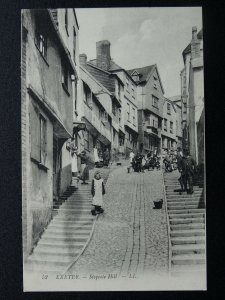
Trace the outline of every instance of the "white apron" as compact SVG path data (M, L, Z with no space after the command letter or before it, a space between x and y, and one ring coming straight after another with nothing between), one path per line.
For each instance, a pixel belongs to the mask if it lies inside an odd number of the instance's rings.
M103 202L102 187L103 179L98 179L100 180L94 179L94 184L95 194L93 198L92 204L95 205L99 206L103 206Z

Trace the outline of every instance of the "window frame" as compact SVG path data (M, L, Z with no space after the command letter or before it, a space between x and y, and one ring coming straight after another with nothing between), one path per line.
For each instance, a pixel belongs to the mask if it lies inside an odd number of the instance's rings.
M127 121L131 122L130 121L130 105L131 104L127 103Z
M46 152L47 144L47 121L45 117L40 113L39 116L39 123L40 133L39 131L40 137L40 155L39 160L40 164L44 165L46 164L47 150ZM45 142L42 142L43 141Z
M171 104L169 103L167 103L167 114L170 115L171 115Z
M159 98L155 97L157 96L152 95L152 106L155 108L159 109L159 104L158 106ZM156 100L156 105L155 103Z
M174 134L173 133L173 123L174 122L170 121L170 133Z
M164 127L163 127L165 132L166 130L167 132L168 127L167 124L168 126L167 119L164 118Z
M68 27L68 10L69 9L65 8L65 20L64 18L65 24L65 29L68 36L69 36Z
M70 96L69 89L69 82L70 74L69 69L67 64L62 62L62 85L64 89L68 96Z
M76 66L76 50L77 40L77 36L76 31L74 26L73 29L73 59Z

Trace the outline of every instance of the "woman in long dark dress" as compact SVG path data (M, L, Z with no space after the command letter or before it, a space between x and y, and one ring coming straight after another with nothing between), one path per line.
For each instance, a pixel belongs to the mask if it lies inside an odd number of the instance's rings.
M77 156L80 156L81 160L81 170L80 174L81 173L80 177L83 182L80 184L88 184L88 183L84 181L89 180L89 169L87 164L88 158L88 157L85 150L84 150Z

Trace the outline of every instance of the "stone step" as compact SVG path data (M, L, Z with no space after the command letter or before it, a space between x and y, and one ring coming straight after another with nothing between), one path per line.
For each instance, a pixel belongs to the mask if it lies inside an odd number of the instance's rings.
M172 189L174 190L170 190L166 189L166 194L169 195L181 195L179 194L180 192L181 191L176 191L176 188ZM193 189L194 193L191 195L199 195L203 194L203 191L199 190ZM182 194L187 194L187 192L182 192Z
M72 210L68 209L61 209L61 208L58 210L53 210L53 213L55 213L59 216L68 216L66 217L78 215L79 217L91 215L91 213L90 209L84 210L85 209L80 210L76 209Z
M51 260L43 259L39 257L32 255L34 257L29 258L29 262L28 263L43 265L50 266L61 266L65 268L66 268L71 261L72 261L71 257L68 258L68 257L61 258L60 260L57 260L57 258L52 258Z
M77 208L72 208L65 206L61 206L59 210L57 211L60 212L66 212L77 213L90 212L90 208L83 207L79 209ZM52 210L55 211L57 210Z
M89 236L91 229L67 229L69 228L65 229L59 229L61 230L57 229L53 228L54 229L50 228L46 231L46 235L47 233L50 237L50 235L63 236L68 237L66 236L77 235L79 236L83 234L85 235L88 234ZM43 236L44 238L44 235Z
M52 229L57 230L62 230L60 231L67 230L73 230L86 229L90 230L92 229L92 225L91 223L86 225L87 224L72 224L68 223L62 224L58 224L57 222L52 224L51 223L48 227L48 230Z
M170 220L173 219L179 219L183 218L185 221L185 219L200 218L204 218L205 216L205 212L189 213L178 213L180 214L174 213L176 214L171 213L171 210L169 214L169 218Z
M170 232L171 237L186 237L201 236L205 236L205 230L203 229L196 230L192 229L194 230L174 230Z
M180 190L181 188L181 186L179 185L174 185L176 186L173 185L169 186L170 185L165 186L166 190L166 191L170 192L174 192L174 190ZM200 192L204 191L204 189L197 186L194 186L193 189L194 191L198 191Z
M43 261L47 263L52 262L68 263L72 262L70 261L79 254L79 252L76 254L73 252L70 253L70 255L68 255L68 252L63 255L61 255L58 253L52 254L54 253L44 253L44 254L40 252L37 252L33 254L30 259L32 260L30 261L37 261L41 262Z
M90 231L91 230L84 229L70 230L64 231L66 230L60 230L51 229L47 229L43 235L42 238L49 237L67 237L79 236L86 235L84 236L89 235Z
M177 206L184 205L194 205L199 204L200 201L198 200L178 200L174 201L170 200L166 202L168 203L166 204L171 205L176 205L174 206L179 205Z
M205 253L205 245L203 244L193 244L191 245L176 245L172 246L172 255L189 254L198 254Z
M67 203L63 205L62 204L61 209L72 209L70 210L77 209L79 210L86 209L90 210L92 207L92 205L90 204L85 205L87 204L80 205L82 204L69 204Z
M73 256L73 257L79 254L82 248L81 247L79 248L56 248L51 246L51 247L46 248L40 247L42 248L35 249L34 254L35 255L39 255L40 257L44 257L44 258L48 256L53 256L51 257L60 256Z
M173 205L168 203L168 206L167 207L169 211L172 210L178 210L193 209L198 209L199 205L199 203L195 204L196 205L191 204L177 205Z
M170 225L170 229L173 230L181 230L185 229L183 230L196 229L205 229L205 225L204 223L200 224L199 223L195 223L193 224L182 224L174 225Z
M201 236L191 236L193 237L189 236L191 237L171 237L171 244L173 245L196 244L205 244L205 237Z
M172 257L171 262L172 264L177 265L182 265L199 264L205 264L205 255L203 254L192 254L194 255L188 254L184 254L180 255L177 255Z
M62 249L80 249L83 247L84 243L83 241L77 242L79 241L67 241L65 244L65 242L60 240L56 240L52 241L44 240L41 239L38 244L38 246L34 249L38 249L37 248L41 250L48 249L52 249L53 246L56 251L57 251L57 249L61 250Z
M170 219L170 223L171 225L186 224L205 224L205 218L172 218Z
M67 215L59 214L61 215L56 215L54 219L56 223L57 222L59 221L66 222L73 222L74 224L77 223L77 225L79 221L89 222L94 220L94 217L90 214L89 216L88 214L82 215L84 214L80 215L76 214L75 216L75 214L71 215Z
M180 199L184 199L191 200L189 199L197 200L204 199L204 196L200 195L193 194L191 195L186 194L178 195L180 194L175 195L175 194L173 195L166 195L166 197L169 201L169 199L175 199L173 200Z
M188 265L172 265L171 268L171 272L179 272L183 273L190 272L197 272L199 271L206 272L206 265L204 264L192 264Z
M45 265L37 263L31 262L30 262L26 264L25 268L26 272L31 272L32 276L35 273L39 274L37 273L43 274L43 272L48 273L58 274L62 274L64 272L65 268L65 266L55 265L51 265L45 264Z
M84 235L64 236L47 235L46 235L41 238L41 241L44 241L50 243L53 241L57 242L61 241L65 243L68 242L74 243L77 242L85 242L88 238L89 235L88 234L86 235L82 234Z
M205 209L172 209L174 210L170 209L169 212L169 214L186 214L190 213L188 214L197 213L205 213Z
M49 226L51 225L63 227L64 226L80 226L93 224L93 218L88 218L87 221L85 217L85 219L81 219L79 218L74 220L68 219L70 220L66 219L65 220L60 217L55 217L51 222Z

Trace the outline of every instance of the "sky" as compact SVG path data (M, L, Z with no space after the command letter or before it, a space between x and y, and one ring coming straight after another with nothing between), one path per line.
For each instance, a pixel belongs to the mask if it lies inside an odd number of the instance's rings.
M158 68L161 79L165 92L165 97L171 97L180 94L180 72L184 66L183 63L182 52L191 41L192 33L192 27L197 26L198 32L202 27L202 9L199 7L185 7L151 8L148 7L144 8L88 8L76 9L76 11L79 27L79 49L80 53L86 53L88 60L96 58L96 42L102 40L109 40L111 44L110 54L112 59L119 65L125 69L131 69L156 64Z

